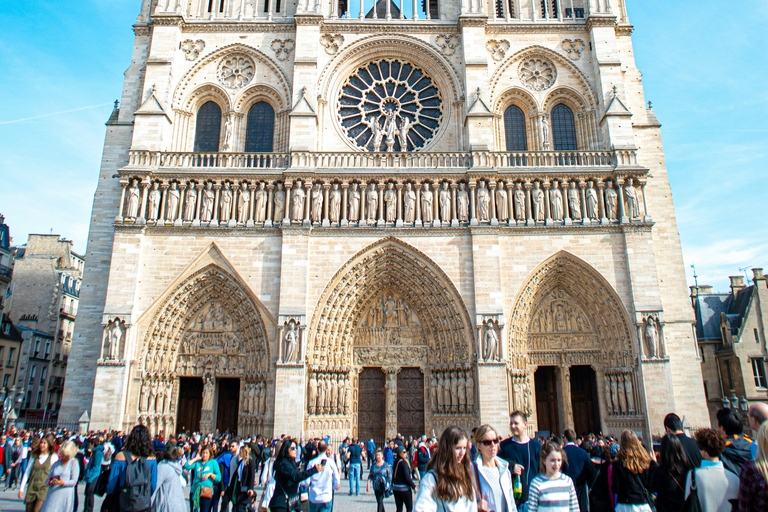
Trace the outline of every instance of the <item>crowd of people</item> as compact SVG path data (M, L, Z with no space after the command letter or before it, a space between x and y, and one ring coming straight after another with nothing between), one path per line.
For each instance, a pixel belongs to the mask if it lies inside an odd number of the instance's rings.
M11 430L0 437L0 472L7 489L15 489L27 512L79 512L77 485L84 482L83 512L94 512L95 496L103 496L100 512L332 512L336 495L346 491L350 496L374 492L378 512L384 512L387 500L393 496L396 512L684 512L768 512L768 404L754 404L747 415L756 440L744 436L740 413L726 408L717 412L718 429L701 429L689 438L679 417L673 413L664 418L665 435L655 444L644 445L635 432L626 429L619 438L591 434L580 437L572 430L547 438L530 439L526 415L515 411L510 417L510 437L504 440L492 425L482 425L468 432L459 427L446 428L440 436L387 439L383 446L349 437L335 446L330 438L299 440L284 436L272 440L261 436L242 439L227 434L154 436L142 425L137 425L127 436L120 432L79 435L62 431L45 434ZM365 471L369 474L363 491L360 482ZM348 480L348 489L341 490L343 479Z

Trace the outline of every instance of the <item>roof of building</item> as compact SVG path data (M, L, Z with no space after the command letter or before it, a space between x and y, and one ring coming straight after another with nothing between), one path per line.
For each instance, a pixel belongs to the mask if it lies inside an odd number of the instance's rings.
M18 329L14 324L10 322L7 315L3 315L2 320L0 323L0 339L11 340L20 342L23 341L20 333Z
M51 334L41 331L27 327L19 325L16 325L17 329L21 332L28 332L37 335L45 337L53 338L54 336Z
M695 299L696 324L696 331L698 340L715 339L721 340L720 325L720 316L724 313L730 324L732 335L737 334L744 320L755 286L749 286L738 291L734 297L732 293L719 293L699 294Z

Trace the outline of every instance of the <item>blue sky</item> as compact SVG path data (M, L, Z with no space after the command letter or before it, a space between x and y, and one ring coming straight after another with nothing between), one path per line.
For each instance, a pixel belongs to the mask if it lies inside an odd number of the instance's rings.
M717 290L727 290L729 275L739 274L739 267L768 267L767 179L768 127L768 61L762 48L768 4L761 0L742 0L736 9L719 0L627 0L630 19L636 29L633 38L636 61L644 76L645 91L661 123L666 157L686 264L696 264L700 283L714 285ZM139 12L140 0L39 0L32 2L5 2L0 10L4 30L0 40L0 122L0 213L4 214L16 244L24 243L29 233L56 233L73 240L76 252L85 252L91 206L100 164L105 128L112 102L121 96L123 73L130 63L134 38L131 27ZM67 111L57 115L35 119L29 118ZM685 269L692 285L692 271Z

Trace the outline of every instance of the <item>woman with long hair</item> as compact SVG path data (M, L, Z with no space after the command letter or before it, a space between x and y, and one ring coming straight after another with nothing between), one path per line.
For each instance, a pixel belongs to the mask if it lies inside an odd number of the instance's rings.
M678 437L674 434L666 434L661 441L659 455L659 465L650 471L649 490L657 495L656 502L657 512L681 512L685 501L685 489L687 477L690 469L687 455Z
M112 510L119 510L119 494L125 485L125 472L129 464L141 460L145 461L151 471L151 492L155 491L157 483L157 464L151 436L147 427L143 425L136 425L129 434L121 451L114 456L107 485L106 494L112 496Z
M59 459L54 450L55 442L55 438L50 434L40 439L34 439L30 445L31 453L28 464L19 488L19 499L24 499L26 506L26 512L40 512L48 492L47 480L51 467Z
M426 468L426 472L422 477L415 507L416 512L447 512L477 512L476 493L472 473L472 467L468 451L469 447L469 437L465 431L459 427L453 425L442 432L432 458Z
M193 478L191 489L192 497L191 503L193 512L209 512L212 504L215 484L221 480L221 474L219 466L215 459L215 453L212 445L206 444L197 452L199 454L182 467L185 471L191 471Z
M239 449L239 459L237 462L237 467L231 467L231 485L227 491L232 498L233 508L233 512L246 512L248 506L256 493L257 479L256 475L257 465L256 461L251 455L251 450L249 446L245 445Z
M275 489L269 504L269 509L273 512L285 512L299 509L300 505L298 488L301 481L305 480L315 474L324 470L325 464L318 464L308 471L302 471L296 461L298 444L295 439L285 438L278 451L274 463L274 469Z
M385 492L388 482L391 482L392 476L391 466L384 460L383 452L380 448L375 451L375 458L369 474L366 492L370 492L372 481L375 496L377 501L377 512L384 512L384 504Z
M182 467L179 460L183 453L183 448L176 447L163 452L156 452L156 460L158 461L157 472L157 489L153 492L151 500L153 512L188 512L181 483L182 473Z
M616 503L615 511L620 512L651 512L649 500L650 494L647 490L649 486L649 471L651 459L634 432L626 429L621 435L618 454L612 468L612 477L611 488L616 497Z
M530 512L536 512L540 509L549 512L580 512L579 504L574 483L571 478L561 472L563 463L567 460L565 452L559 442L551 441L544 444L539 461L539 473L531 482L526 510Z
M768 421L764 421L759 428L756 437L757 448L757 455L755 460L744 464L740 473L739 498L739 512L763 512L768 509Z
M611 497L608 474L612 459L607 446L595 443L590 453L591 462L596 468L596 474L594 480L589 483L589 498L590 510L611 512L613 509L613 501Z
M71 510L75 509L75 494L77 489L72 490L77 484L79 476L80 470L78 462L75 457L77 453L77 446L71 441L66 441L61 446L58 453L59 459L51 468L47 481L49 489L41 512L57 512Z
M508 462L498 456L500 439L494 428L486 424L477 428L474 437L474 443L479 453L473 464L474 475L478 493L478 510L483 511L506 512L516 512L512 479Z
M412 491L416 488L412 476L412 469L409 460L410 454L405 448L401 447L396 450L395 465L393 471L392 483L393 491L397 512L402 512L404 505L406 512L412 512L413 508L413 500Z

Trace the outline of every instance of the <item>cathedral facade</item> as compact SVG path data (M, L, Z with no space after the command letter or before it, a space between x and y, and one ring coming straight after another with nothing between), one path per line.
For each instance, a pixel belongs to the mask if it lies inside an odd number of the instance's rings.
M532 430L620 433L625 427L648 435L662 431L662 416L674 410L695 426L708 423L693 323L658 121L645 101L640 73L634 63L630 25L623 0L413 0L310 1L306 0L143 0L122 98L110 118L92 217L80 309L60 417L77 419L88 411L92 428L127 428L140 421L156 432L230 430L240 434L355 435L367 438L437 432L449 425L491 424L506 433L510 411L526 411Z

